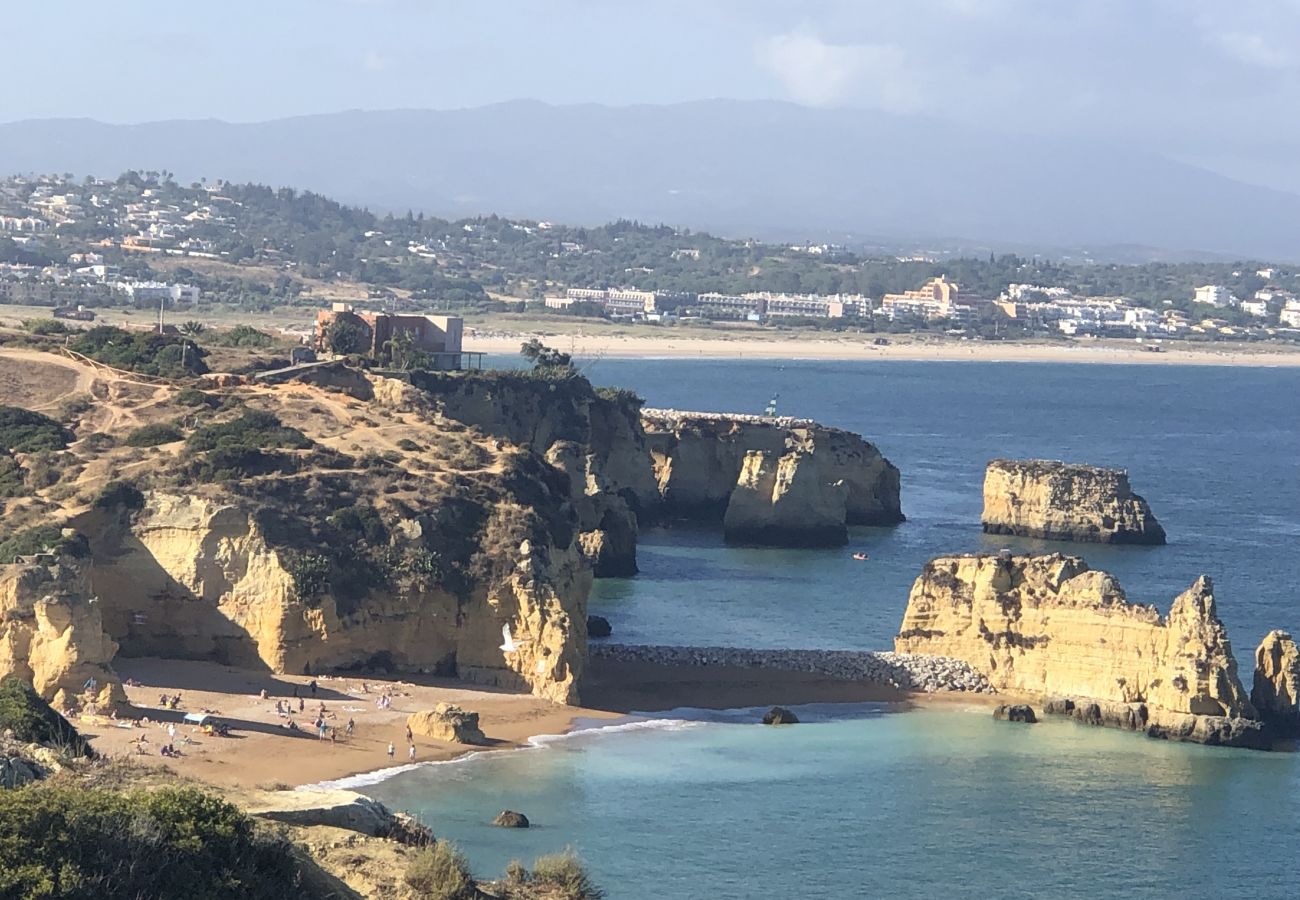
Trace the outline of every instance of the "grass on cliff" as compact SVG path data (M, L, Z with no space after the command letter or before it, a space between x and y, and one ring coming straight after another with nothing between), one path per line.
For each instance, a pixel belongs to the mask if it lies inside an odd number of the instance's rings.
M63 535L63 529L55 525L46 525L27 528L7 536L0 540L0 565L13 563L17 557L46 552L78 558L83 558L89 555L89 546L85 536L78 534Z
M8 453L30 453L65 449L73 436L61 423L39 413L13 406L0 406L0 451Z
M508 866L505 878L494 884L490 896L501 896L509 900L601 900L606 895L593 881L578 856L570 849L562 853L538 857L531 872L517 860ZM438 841L420 850L411 860L404 877L406 884L423 900L476 900L484 895L478 888L464 855L450 842Z
M57 748L76 756L86 756L91 754L88 744L73 727L34 691L30 684L13 674L0 679L0 733L12 731L16 740L25 743L37 743Z
M276 451L288 449L309 449L314 443L299 430L285 425L271 412L250 410L233 419L199 428L187 440L186 449L195 454L188 468L188 475L199 482L228 481L256 475L293 470L290 457Z

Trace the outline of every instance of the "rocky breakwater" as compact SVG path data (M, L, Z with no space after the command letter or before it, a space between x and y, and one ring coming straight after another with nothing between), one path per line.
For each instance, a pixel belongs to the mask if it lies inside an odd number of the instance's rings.
M922 654L862 651L795 650L612 644L592 644L589 651L592 658L675 667L713 667L758 668L816 674L839 680L870 682L909 692L930 693L945 691L986 693L992 690L989 680L966 661L956 658Z
M838 545L847 541L847 525L887 525L903 521L899 498L899 472L872 444L851 433L799 419L686 412L646 408L641 415L664 513L681 518L722 521L727 540L785 546Z
M1258 715L1240 682L1226 631L1218 617L1211 581L1203 576L1175 600L1166 618L1153 607L1129 602L1116 579L1104 572L1091 570L1081 558L1060 555L1024 556L1001 554L939 558L928 563L913 586L895 647L898 652L939 654L962 659L987 676L994 688L1045 697L1047 712L1067 712L1086 722L1142 730L1155 737L1255 748L1270 748L1273 736Z
M1126 471L1043 460L995 460L988 463L983 488L983 528L986 533L1023 536L1051 540L1126 544L1165 544L1166 536L1145 499L1132 491Z
M88 561L61 557L31 563L0 566L0 677L12 674L32 685L39 697L63 710L85 701L94 702L102 708L125 702L125 695L111 663L119 647L106 632L101 616L102 606L94 596L86 570Z

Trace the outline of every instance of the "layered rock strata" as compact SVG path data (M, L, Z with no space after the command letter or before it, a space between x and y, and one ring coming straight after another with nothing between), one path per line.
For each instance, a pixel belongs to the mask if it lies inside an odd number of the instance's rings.
M728 540L795 546L843 544L847 538L846 525L887 525L903 521L899 498L899 472L874 446L856 435L803 420L747 416L733 416L650 409L641 412L664 513L683 518L722 520Z
M573 702L585 655L585 614L591 575L574 542L561 546L535 544L536 533L509 546L506 557L494 561L495 571L458 594L434 577L411 575L367 586L363 597L346 599L331 589L303 597L294 549L271 542L249 503L237 497L216 498L151 491L129 525L95 512L78 521L97 557L92 579L108 630L119 638L123 655L216 660L233 665L294 674L363 667L432 672L531 692L561 702ZM484 531L504 536L526 518L524 511L505 505ZM397 524L405 540L418 541L434 524L424 515ZM502 626L510 627L516 646L504 651Z
M1300 650L1289 633L1275 629L1267 635L1257 649L1251 700L1261 718L1270 724L1280 737L1300 737Z
M1211 580L1203 576L1175 600L1166 618L1153 607L1130 603L1115 578L1104 572L1092 571L1081 558L1058 555L1018 556L1003 554L939 558L928 563L913 586L895 647L898 652L939 654L962 659L987 676L993 688L1052 698L1046 711L1070 713L1084 721L1143 730L1154 736L1236 746L1266 747L1270 739L1239 679L1226 630L1218 618Z
M125 694L111 664L118 648L106 631L101 615L103 605L95 597L83 562L63 558L46 564L0 565L0 678L11 673L30 683L41 698L63 710L85 700L106 708L125 701Z
M757 668L810 673L840 680L863 681L886 686L902 691L928 693L944 691L987 693L992 690L988 679L965 660L948 657L921 654L862 651L790 650L614 644L591 644L589 650L591 658L669 666Z
M986 533L1023 536L1051 540L1127 544L1165 544L1166 536L1145 499L1132 491L1126 471L1042 460L995 460L988 463L983 488L983 528Z

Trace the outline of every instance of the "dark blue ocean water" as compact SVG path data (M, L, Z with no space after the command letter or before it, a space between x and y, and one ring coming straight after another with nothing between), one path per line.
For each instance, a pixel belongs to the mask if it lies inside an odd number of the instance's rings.
M457 840L484 873L573 844L614 898L1140 897L1282 898L1300 896L1300 757L1179 745L1059 721L1021 728L990 721L986 710L909 712L807 710L808 724L774 731L711 714L685 714L708 721L602 731L403 774L367 790L424 816L440 836ZM592 609L610 618L619 641L888 649L916 574L931 556L1005 546L1072 552L1119 576L1130 597L1163 609L1201 573L1209 574L1247 679L1254 645L1269 627L1300 628L1300 370L1036 364L641 361L600 360L587 368L593 382L636 388L652 406L759 413L776 391L780 411L860 432L902 469L905 525L853 534L872 559L856 564L847 551L776 551L727 547L707 528L660 528L642 535L639 577L599 582ZM1114 548L984 538L979 526L983 466L993 456L1035 456L1126 467L1170 535L1165 548ZM489 818L507 806L527 813L539 827L523 832L490 828Z

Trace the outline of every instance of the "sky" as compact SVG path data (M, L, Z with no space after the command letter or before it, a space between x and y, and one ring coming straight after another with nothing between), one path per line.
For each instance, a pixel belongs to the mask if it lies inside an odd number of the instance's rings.
M1123 141L1254 183L1300 191L1300 0L711 0L150 0L46 0L40 3L3 3L6 85L0 93L0 120L84 116L118 124L180 117L251 121L348 109L457 108L525 98L555 103L667 103L713 98L780 99L808 105L857 107L930 117L954 128L979 128L1015 136L1029 134Z

